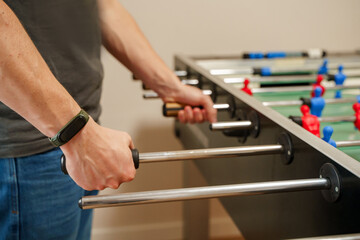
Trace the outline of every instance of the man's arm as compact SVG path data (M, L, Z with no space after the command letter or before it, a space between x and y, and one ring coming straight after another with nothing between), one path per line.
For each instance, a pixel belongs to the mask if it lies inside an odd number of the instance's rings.
M17 18L8 6L1 0L0 2L0 101L15 111L28 121L45 135L52 138L66 123L80 111L80 107L76 102L55 78ZM78 185L88 190L101 189L108 187L117 188L121 182L132 180L135 172L130 150L133 146L130 137L125 133L104 128L98 125L91 119L77 135L66 144L61 147L67 158L67 169L70 175Z
M204 120L208 120L212 122L216 122L216 111L212 106L213 104L209 96L204 96L200 90L196 88L182 85L179 80L154 51L131 16L117 0L98 0L103 39L103 43L109 52L121 62L130 70L150 87L160 95L164 101L174 101L195 106L201 105L205 108L201 110L196 107L193 111L189 106L179 113L179 119L183 122L201 122Z

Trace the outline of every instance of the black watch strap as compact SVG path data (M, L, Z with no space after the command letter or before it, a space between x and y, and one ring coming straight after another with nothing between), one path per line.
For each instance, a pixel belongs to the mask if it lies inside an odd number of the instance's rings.
M89 116L82 108L81 111L68 122L54 137L50 138L49 139L52 144L57 147L61 146L69 141L85 126L89 119Z

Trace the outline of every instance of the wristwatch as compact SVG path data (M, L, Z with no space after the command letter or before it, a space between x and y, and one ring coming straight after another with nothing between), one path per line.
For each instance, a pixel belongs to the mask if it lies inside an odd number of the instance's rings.
M59 147L71 140L81 129L85 126L89 119L89 116L82 108L81 111L66 124L54 137L50 138L49 139L52 144L56 147Z

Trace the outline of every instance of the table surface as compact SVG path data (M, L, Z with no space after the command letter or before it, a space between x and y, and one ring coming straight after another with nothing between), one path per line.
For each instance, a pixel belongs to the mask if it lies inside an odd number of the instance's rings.
M316 64L320 65L323 61L323 59L316 59L295 58L291 59L274 59L254 60L232 59L223 59L201 60L197 61L197 64L209 70L216 69L237 69L247 67L272 66L286 68L307 66ZM320 124L321 137L322 135L322 129L326 126L331 126L334 130L332 137L335 141L356 140L360 140L360 132L356 130L352 122L324 122ZM300 91L298 92L259 93L253 95L254 97L260 101L277 101L298 100L302 97L310 98L310 91ZM326 105L323 111L323 117L332 116L345 116L354 115L354 112L352 108L352 103L345 103L343 104L330 104ZM275 110L287 117L291 115L297 116L301 116L300 106L285 106L281 107L271 107ZM337 57L328 59L329 64L339 64L353 62L360 63L360 59L359 56L350 56L348 57ZM360 146L358 147L344 147L339 149L360 162ZM342 91L343 98L354 98L358 95L360 95L360 89L349 89ZM334 98L335 90L327 90L323 98ZM356 84L360 83L360 79L351 79L346 81L351 84ZM230 77L249 77L252 75L233 75ZM233 87L240 89L243 84L234 84ZM255 87L259 87L259 84L251 84L250 88ZM231 76L218 76L223 79ZM358 71L358 69L353 70L347 70L350 71ZM332 69L331 73L336 73ZM324 83L328 85L330 83Z
M333 127L334 131L332 137L335 141L356 140L360 140L360 131L356 129L352 122L324 122L320 123L321 133L322 137L322 130L325 126L329 126ZM297 100L301 97L309 97L309 92L302 92L274 93L268 93L254 94L255 98L261 101L276 101ZM354 115L354 112L352 108L353 103L344 103L342 104L327 104L324 109L322 115L323 117L334 116L347 116ZM300 106L285 106L283 107L274 107L272 108L288 118L291 115L302 116L300 110ZM345 147L340 149L347 154L360 162L360 146L355 147ZM343 98L355 98L359 94L359 90L355 89L356 90L343 90ZM335 91L329 90L325 92L324 98L333 98Z

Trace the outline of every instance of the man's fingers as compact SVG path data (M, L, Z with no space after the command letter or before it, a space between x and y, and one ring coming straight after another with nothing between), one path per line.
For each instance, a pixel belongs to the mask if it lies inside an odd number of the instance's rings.
M185 118L187 122L194 123L194 116L192 108L190 106L186 106L184 109L185 113Z
M205 109L194 108L194 109L190 106L186 106L184 109L184 110L179 111L178 116L179 121L183 123L188 123L186 122L195 123L201 123L207 120L207 114Z
M185 112L184 110L180 110L178 113L178 118L181 123L186 123Z
M108 179L106 183L107 187L114 189L118 189L121 183L119 183L121 182L116 180L112 178L110 179Z
M202 104L205 109L207 114L207 118L211 123L216 122L217 122L217 110L213 108L213 103L210 97L208 96L203 96L202 103Z
M193 111L195 122L200 123L201 123L205 120L204 119L202 112L199 108L194 108Z

